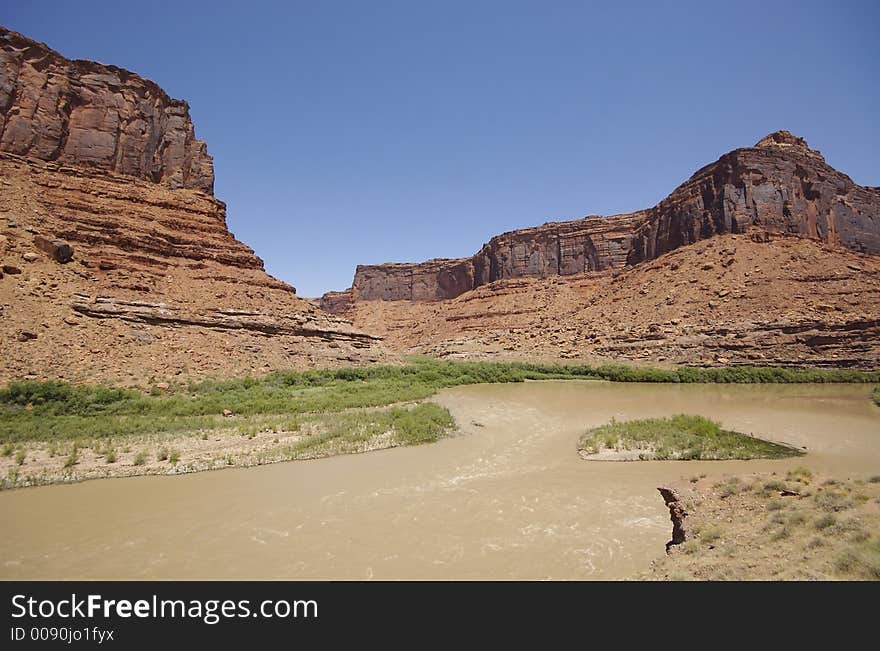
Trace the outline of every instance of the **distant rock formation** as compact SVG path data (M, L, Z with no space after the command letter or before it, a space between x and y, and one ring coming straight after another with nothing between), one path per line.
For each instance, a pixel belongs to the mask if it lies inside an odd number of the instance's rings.
M213 194L213 159L208 155L205 143L196 139L187 102L170 97L156 84L126 70L90 61L68 60L48 47L0 26L0 151L58 163L99 169L134 176L176 188L190 188Z
M880 189L856 185L849 177L827 165L821 154L787 131L778 131L760 140L754 147L734 150L699 171L652 209L604 218L595 216L515 231L493 238L473 258L433 260L423 263L358 266L351 289L326 295L321 302L323 310L344 312L353 301L386 300L427 301L449 299L496 280L521 277L542 278L619 268L651 260L669 251L715 235L755 231L798 235L863 253L880 254Z

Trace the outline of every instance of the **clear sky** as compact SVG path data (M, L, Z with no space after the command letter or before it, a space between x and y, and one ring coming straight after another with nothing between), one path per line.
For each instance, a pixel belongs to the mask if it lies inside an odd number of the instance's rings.
M309 296L349 287L356 264L470 255L494 234L547 221L632 211L655 204L700 167L733 148L751 145L769 132L787 128L821 150L829 162L866 186L880 183L880 1L599 2L450 0L237 2L11 1L0 2L0 23L45 43L69 57L93 59L133 70L190 103L198 137L205 140L215 162L217 196L228 203L228 226L266 261L267 270Z

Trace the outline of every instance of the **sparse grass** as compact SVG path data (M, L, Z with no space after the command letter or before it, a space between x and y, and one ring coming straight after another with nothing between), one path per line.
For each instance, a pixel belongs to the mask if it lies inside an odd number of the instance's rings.
M776 479L772 479L764 483L763 488L766 491L781 491L786 489L785 483L780 480Z
M714 487L722 499L730 497L739 493L746 487L739 477L734 476L726 479L723 481L715 484Z
M66 469L71 468L76 465L79 461L79 453L78 449L75 445L68 456L65 460L63 467Z
M169 450L163 447L157 451L156 455L157 461L163 461L168 460L169 456Z
M814 525L816 529L823 530L827 529L837 523L836 516L830 514L826 514L814 521Z
M836 566L837 570L846 575L869 580L880 580L880 540L874 540L859 544L844 551L837 560Z
M812 471L805 467L800 466L789 471L786 476L786 481L798 482L806 484L810 483L813 476Z
M698 534L701 541L705 544L710 544L719 540L722 536L722 530L717 525L708 525L699 530Z
M133 460L133 465L138 466L142 466L146 463L147 459L147 452L142 450L142 451L137 452Z
M169 463L173 466L177 464L180 459L180 455L179 451L173 449L168 452L168 459Z
M638 451L642 458L661 460L700 460L780 458L800 455L804 453L793 447L772 442L724 429L717 423L703 417L683 414L667 418L647 419L610 423L590 430L581 437L579 449L590 455L604 450L625 451Z
M852 498L838 491L827 490L816 494L814 499L817 506L823 510L830 512L838 512L846 510L853 507L854 503Z
M804 513L800 512L794 512L789 515L787 520L787 524L793 526L797 526L805 524L807 521L807 517Z
M26 451L22 448L17 451L14 458L15 464L19 466L23 465L26 458Z
M117 455L115 449L109 447L105 452L105 462L112 464L117 461Z
M773 542L777 542L789 538L791 535L791 530L787 526L783 526L783 527L777 530L771 535L770 540Z

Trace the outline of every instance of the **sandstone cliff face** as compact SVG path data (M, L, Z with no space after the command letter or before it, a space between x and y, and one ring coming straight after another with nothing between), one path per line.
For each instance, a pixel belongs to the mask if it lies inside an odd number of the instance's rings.
M793 234L818 240L854 251L875 254L880 253L880 189L857 186L849 177L829 166L819 152L811 149L804 140L783 130L766 136L752 148L739 149L724 155L716 162L700 170L651 211L647 220L637 228L629 261L630 265L652 259L675 248L722 233L741 233L753 226L768 232Z
M187 102L171 98L154 83L126 70L89 61L68 60L46 46L0 26L0 151L44 160L120 173L164 184L172 188L192 188L211 194L213 190L213 164L203 141L196 140Z
M255 253L226 229L226 205L211 195L212 167L203 144L195 140L184 102L169 99L161 89L129 72L89 62L68 62L46 47L4 30L0 34L0 185L0 269L14 269L16 273L0 272L0 382L15 379L109 380L134 385L178 375L191 378L256 374L282 368L302 368L376 361L385 357L377 338L297 297L294 288L269 276Z
M380 265L361 265L357 267L352 288L343 292L330 292L321 298L321 309L336 313L344 312L355 300L389 300L426 301L450 299L483 285L499 280L523 277L541 278L617 268L625 265L631 251L634 225L641 223L647 213L640 212L606 218L594 216L571 222L548 223L542 226L509 232L493 238L476 254L469 258L432 260L422 263L388 263Z
M784 130L768 135L751 148L737 149L698 171L658 205L647 210L604 218L595 216L506 233L491 240L472 259L434 260L425 263L358 266L351 289L321 303L324 309L336 312L347 310L353 301L386 300L446 300L489 283L510 278L543 278L614 269L646 262L677 248L716 235L751 231L797 235L863 253L880 254L880 189L857 186L850 178L827 165L820 153L809 148L806 142Z

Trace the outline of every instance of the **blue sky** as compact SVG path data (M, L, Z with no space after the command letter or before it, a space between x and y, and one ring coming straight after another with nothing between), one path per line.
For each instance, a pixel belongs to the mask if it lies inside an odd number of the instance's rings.
M804 137L834 165L863 185L880 185L880 2L567 2L559 1L259 2L77 2L3 2L0 23L46 43L68 57L94 59L133 70L191 104L197 135L206 141L215 161L217 196L228 203L228 226L266 261L267 270L309 296L349 286L356 264L470 255L494 234L547 221L630 211L653 205L700 167L733 148L751 145L769 132L784 128Z

